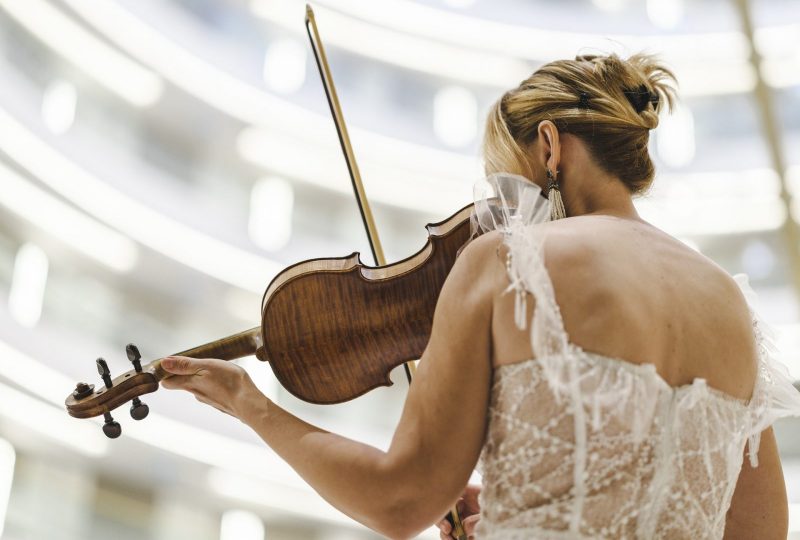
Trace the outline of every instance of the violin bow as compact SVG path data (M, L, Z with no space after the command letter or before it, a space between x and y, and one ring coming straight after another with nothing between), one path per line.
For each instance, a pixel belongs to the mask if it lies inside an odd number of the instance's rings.
M364 188L359 170L337 94L323 45L319 33L311 4L306 4L306 10L305 23L309 39L325 92L331 113L348 169L353 189L375 262L379 267L387 264L376 226ZM451 508L448 519L453 527L452 533L457 540L468 540L456 506ZM413 359L404 364L407 379L410 385L416 372L416 364Z

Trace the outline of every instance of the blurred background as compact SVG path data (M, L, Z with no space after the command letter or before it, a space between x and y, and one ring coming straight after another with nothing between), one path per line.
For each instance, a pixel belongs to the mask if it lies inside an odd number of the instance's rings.
M159 392L145 397L152 414L135 423L123 407L114 412L124 435L114 441L104 438L98 422L69 418L62 401L80 379L99 384L93 360L106 357L114 376L129 369L124 345L135 342L148 360L259 325L261 295L272 277L286 265L308 258L370 252L305 33L303 1L287 0L0 0L0 536L3 540L136 539L249 540L378 538L325 503L243 425L179 392ZM659 52L679 77L682 102L650 137L658 174L652 194L635 201L642 216L712 258L731 273L748 272L764 318L779 329L782 358L795 377L800 378L800 238L797 227L800 180L800 5L794 0L319 0L313 5L389 262L420 250L426 238L424 224L444 219L470 201L472 184L481 177L479 142L487 106L543 63L580 54ZM338 406L311 406L293 398L275 381L268 366L252 358L241 361L268 396L310 422L386 449L408 389L401 369L392 374L396 384ZM800 538L800 428L795 420L776 424L790 499L792 537Z

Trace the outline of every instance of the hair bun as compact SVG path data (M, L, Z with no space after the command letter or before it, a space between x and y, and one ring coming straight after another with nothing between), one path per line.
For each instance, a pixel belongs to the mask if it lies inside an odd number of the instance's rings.
M677 81L672 70L653 54L642 52L636 53L624 60L613 52L607 55L579 54L573 59L554 60L543 65L516 87L507 91L494 104L487 119L483 150L486 173L509 172L535 179L537 172L533 169L529 146L536 140L541 122L552 121L560 133L568 133L583 142L595 163L604 171L620 180L632 194L644 194L652 183L655 173L655 167L649 154L649 132L658 126L661 109L668 106L671 112L675 100Z

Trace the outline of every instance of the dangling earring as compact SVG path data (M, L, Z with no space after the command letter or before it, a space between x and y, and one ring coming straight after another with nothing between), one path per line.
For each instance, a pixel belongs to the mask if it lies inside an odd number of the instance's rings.
M558 185L558 182L549 168L546 168L547 180L548 178L547 191L548 199L551 204L551 220L561 219L566 217L565 209Z

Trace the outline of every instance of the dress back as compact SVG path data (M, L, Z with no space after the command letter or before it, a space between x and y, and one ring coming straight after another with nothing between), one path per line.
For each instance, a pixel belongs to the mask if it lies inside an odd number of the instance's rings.
M755 294L745 273L733 276L748 302L758 351L758 369L751 399L741 400L709 386L701 377L682 387L671 387L658 373L653 364L638 364L588 351L569 341L543 257L545 228L540 224L549 220L549 204L538 186L521 177L504 173L491 176L476 187L475 230L502 230L508 250L509 292L515 294L515 322L519 328L529 330L534 358L494 369L487 432L478 467L484 479L480 496L481 514L475 537L482 540L551 539L721 539L747 444L750 466L756 466L760 433L781 416L800 416L800 397L785 367L776 359L775 332L755 313ZM528 293L536 299L532 320L527 322L525 304Z

